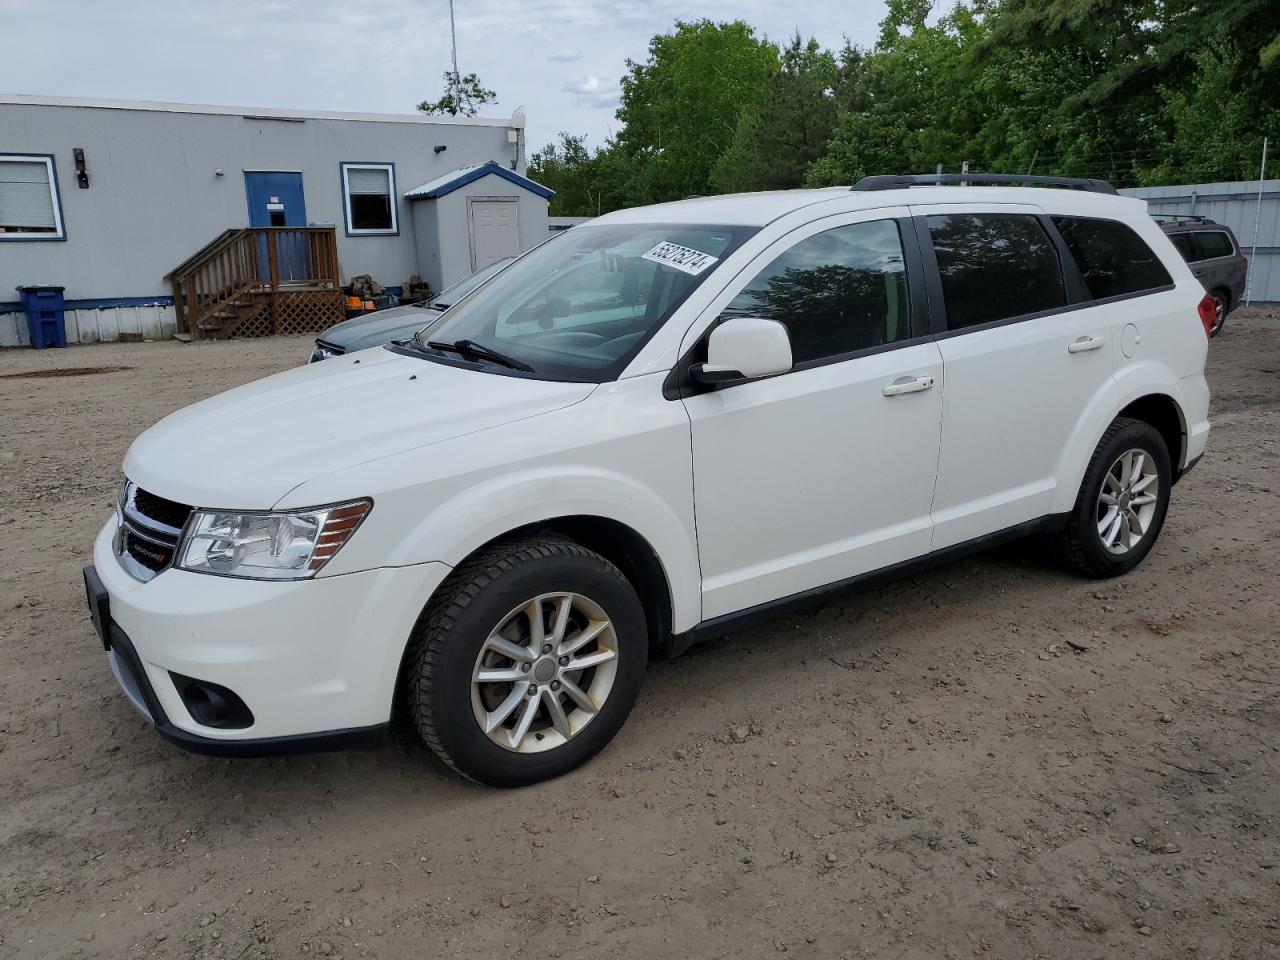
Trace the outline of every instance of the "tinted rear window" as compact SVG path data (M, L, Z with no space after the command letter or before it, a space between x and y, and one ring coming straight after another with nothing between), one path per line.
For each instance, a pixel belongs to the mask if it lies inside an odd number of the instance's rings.
M1055 217L1054 222L1063 236L1083 275L1091 296L1098 299L1141 292L1170 285L1173 281L1162 263L1142 239L1128 226L1116 221L1089 218Z
M1197 235L1201 251L1201 256L1205 259L1210 259L1231 256L1235 253L1234 246L1226 233L1221 231L1198 231Z
M1169 236L1175 247L1187 262L1194 262L1200 258L1199 248L1192 233L1176 233Z
M948 328L952 330L1058 308L1067 303L1058 252L1035 216L1014 214L956 214L929 216L928 224L942 281Z

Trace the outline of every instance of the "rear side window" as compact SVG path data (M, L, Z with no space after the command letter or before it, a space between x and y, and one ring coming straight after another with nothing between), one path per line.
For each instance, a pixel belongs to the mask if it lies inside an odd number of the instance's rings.
M1035 216L1017 214L956 214L929 216L928 225L942 281L948 328L953 330L1044 311L1066 305L1066 297L1060 262L1054 245Z
M1061 233L1084 278L1090 294L1094 300L1142 292L1170 285L1172 280L1164 265L1141 238L1130 227L1117 221L1089 218L1055 217L1054 222Z
M760 271L723 311L721 317L748 316L779 320L787 327L795 363L815 361L908 339L909 335L907 287L902 243L896 221L884 220L840 226L801 240Z
M1232 256L1235 252L1234 246L1226 233L1221 231L1198 231L1197 235L1203 260Z
M1171 234L1170 239L1178 251L1188 263L1202 259L1193 233L1183 233Z

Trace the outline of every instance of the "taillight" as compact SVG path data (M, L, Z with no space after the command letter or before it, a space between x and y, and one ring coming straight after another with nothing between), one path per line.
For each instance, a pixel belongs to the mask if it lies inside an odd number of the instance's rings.
M1199 303L1197 308L1200 319L1207 338L1210 334L1217 320L1217 307L1216 302L1211 295L1206 294Z

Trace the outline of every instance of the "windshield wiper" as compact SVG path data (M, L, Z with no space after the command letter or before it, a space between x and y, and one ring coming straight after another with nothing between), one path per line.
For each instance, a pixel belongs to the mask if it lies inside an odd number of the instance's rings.
M463 338L451 343L436 341L428 341L427 346L434 349L454 352L466 356L471 356L489 361L524 372L534 372L530 365L520 360L508 356L467 338Z

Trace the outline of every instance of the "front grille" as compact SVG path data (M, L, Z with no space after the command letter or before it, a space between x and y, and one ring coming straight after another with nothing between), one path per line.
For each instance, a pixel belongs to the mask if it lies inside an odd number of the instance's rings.
M127 483L121 497L120 512L121 523L117 548L122 564L131 575L140 580L149 580L172 564L183 528L193 508L167 499L140 489L131 483Z
M144 567L156 573L164 569L172 562L173 554L173 547L163 547L144 539L126 528L122 535L126 552L135 560Z
M186 505L171 501L135 487L133 491L133 500L138 512L144 516L172 528L180 529L184 526L192 508Z

